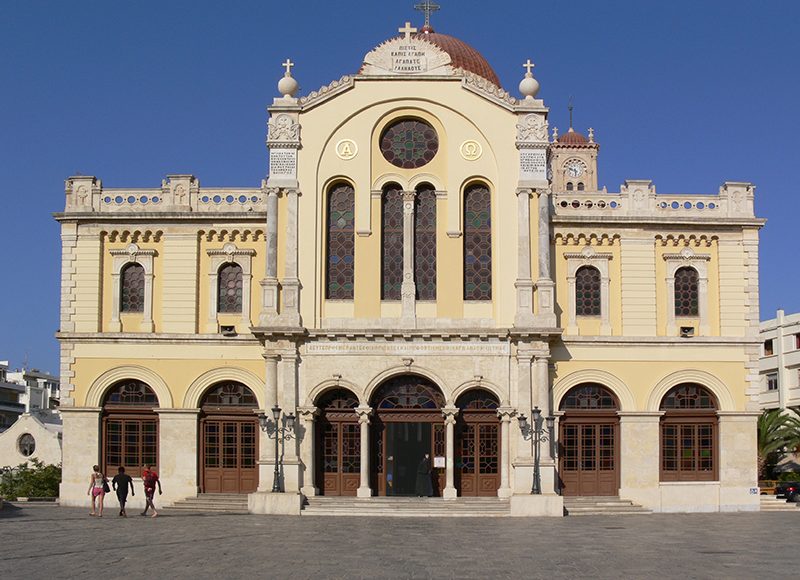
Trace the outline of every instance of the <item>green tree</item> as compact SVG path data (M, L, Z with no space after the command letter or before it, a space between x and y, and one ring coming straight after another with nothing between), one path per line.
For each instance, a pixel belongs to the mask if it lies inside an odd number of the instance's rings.
M779 409L767 410L762 413L758 420L758 467L759 479L767 479L772 473L776 464L784 454L784 449L796 449L800 443L800 415L797 408L789 408L784 411Z
M8 470L0 476L0 496L13 501L19 497L57 497L59 493L59 486L61 482L61 465L46 465L38 459L32 459L28 462L21 464L12 470Z

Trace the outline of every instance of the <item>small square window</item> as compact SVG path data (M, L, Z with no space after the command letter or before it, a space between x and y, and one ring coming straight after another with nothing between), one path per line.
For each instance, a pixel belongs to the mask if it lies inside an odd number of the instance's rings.
M774 373L766 375L767 385L767 391L774 391L778 390L778 375Z
M767 339L769 340L765 340L763 345L764 351L764 356L771 356L774 354L773 345L773 340L771 339Z

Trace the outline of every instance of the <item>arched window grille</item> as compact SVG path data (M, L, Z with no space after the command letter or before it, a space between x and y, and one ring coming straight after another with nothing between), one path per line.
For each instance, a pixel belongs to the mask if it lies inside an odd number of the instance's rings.
M144 298L145 276L144 268L140 264L132 263L123 267L120 277L120 312L125 313L139 313L144 311Z
M221 266L218 272L218 298L217 311L220 313L242 313L243 274L241 266L235 263L229 263Z
M584 411L606 411L617 410L619 406L616 397L609 389L602 385L593 383L585 383L570 389L561 402L560 406L560 410L565 411L570 410L575 411L579 410Z
M491 223L491 196L488 187L483 184L473 184L466 189L464 197L464 300L492 300L492 254Z
M601 275L598 269L591 266L582 266L576 271L575 278L575 293L576 315L581 316L597 316L601 315Z
M675 273L674 281L675 289L675 316L699 316L699 278L697 270L691 267L680 267Z
M353 188L348 184L341 183L333 186L328 192L327 223L327 257L326 298L331 299L339 299L352 300L354 295L354 211L355 193Z
M234 381L228 381L217 384L207 392L203 400L203 406L220 407L256 408L258 404L257 400L252 390L244 384Z
M381 275L381 300L400 300L403 274L403 204L402 193L398 185L391 184L384 187L382 195L381 214L381 262L382 266Z
M436 193L432 186L426 184L417 188L414 233L414 276L418 300L436 300L436 274L437 262L436 239Z
M660 410L664 412L661 419L660 448L660 472L662 481L712 481L717 479L717 437L718 425L717 412L718 406L716 398L709 390L700 385L692 383L684 383L670 389L662 400Z
M445 404L445 400L443 395L436 385L425 378L413 375L402 375L391 379L382 385L373 397L373 408L380 409L441 409Z

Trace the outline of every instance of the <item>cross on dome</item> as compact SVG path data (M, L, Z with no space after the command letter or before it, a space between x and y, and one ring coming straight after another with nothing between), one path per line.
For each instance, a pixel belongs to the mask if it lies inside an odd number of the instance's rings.
M281 65L285 67L287 76L291 76L291 68L296 65L288 58L287 59L283 64Z
M414 8L415 10L423 12L425 16L425 21L424 26L429 29L430 25L430 15L434 12L440 10L441 6L429 0L425 0L425 1L415 5Z
M405 26L397 30L404 35L404 37L407 41L410 37L410 34L417 32L417 28L412 27L410 22L406 20Z
M529 59L527 59L527 62L522 65L526 69L527 73L525 74L530 75L532 74L532 70L535 66L535 64Z

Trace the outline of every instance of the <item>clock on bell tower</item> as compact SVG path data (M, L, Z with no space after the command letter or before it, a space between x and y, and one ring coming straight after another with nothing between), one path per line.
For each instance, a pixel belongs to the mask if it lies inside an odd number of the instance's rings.
M572 105L570 105L570 129L565 133L559 136L556 128L553 132L553 141L549 148L549 166L553 191L557 192L572 191L581 191L594 192L598 191L597 168L597 158L599 146L594 140L594 130L589 127L588 138L574 130L572 126Z

